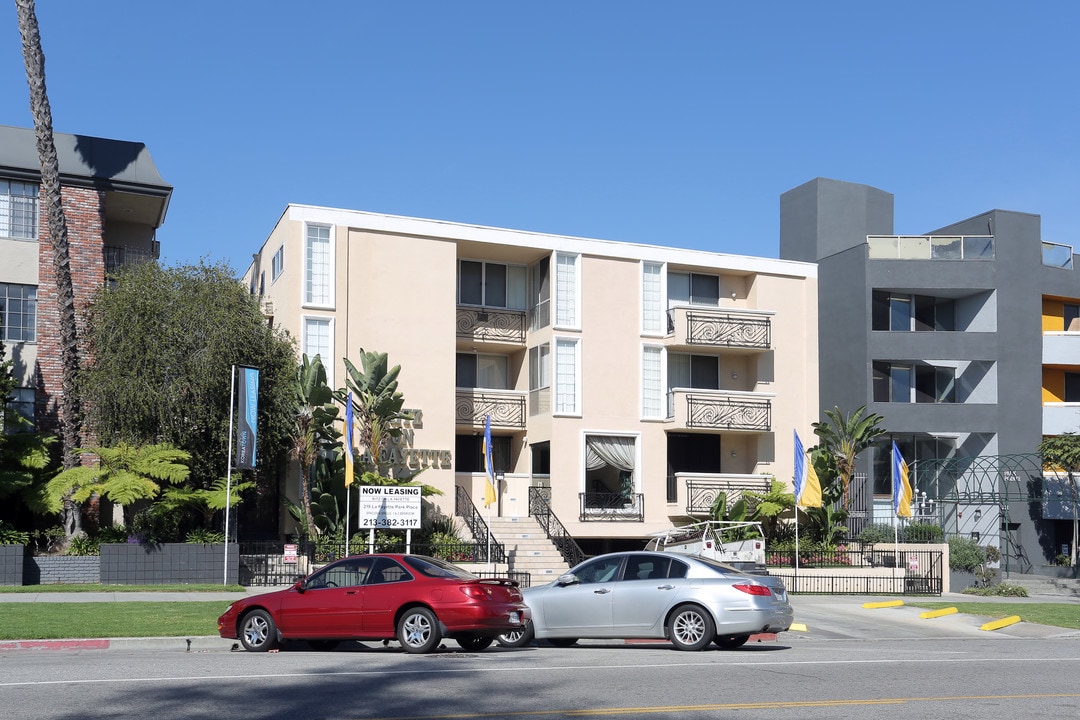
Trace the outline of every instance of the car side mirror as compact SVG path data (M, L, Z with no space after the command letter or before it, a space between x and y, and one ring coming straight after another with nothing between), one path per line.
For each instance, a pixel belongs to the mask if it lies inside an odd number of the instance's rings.
M299 580L293 585L293 589L302 594L305 592L305 580Z
M577 584L579 580L575 574L571 573L566 574L562 575L557 579L557 585L561 586L565 586L573 584Z

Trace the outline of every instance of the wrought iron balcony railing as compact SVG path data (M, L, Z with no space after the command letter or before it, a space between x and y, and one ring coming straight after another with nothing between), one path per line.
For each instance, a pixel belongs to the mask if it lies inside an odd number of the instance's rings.
M764 350L771 348L771 321L768 317L697 308L680 308L669 309L668 318L668 333L675 333L677 341L690 345L709 347L738 348ZM680 332L676 332L677 324L681 325Z
M643 494L639 493L632 494L584 492L579 494L580 502L580 521L629 521L644 522L644 509Z
M158 242L154 241L151 248L144 249L121 246L103 246L103 253L106 273L112 272L123 266L159 259L160 247Z
M669 411L668 416L682 422L689 428L699 428L756 431L769 431L771 427L771 401L732 394L717 392L702 391L694 392L689 390L677 389L669 391Z
M526 341L526 315L525 311L480 307L458 306L456 317L457 337L465 338L478 342L483 342L524 345Z
M478 390L458 389L456 396L456 423L483 427L486 417L490 415L492 427L522 429L526 428L526 397L525 393L497 392Z
M704 517L708 516L714 503L721 494L725 495L729 507L740 499L747 492L767 493L770 488L771 478L763 477L744 476L727 478L708 478L692 477L686 479L686 514L693 517Z

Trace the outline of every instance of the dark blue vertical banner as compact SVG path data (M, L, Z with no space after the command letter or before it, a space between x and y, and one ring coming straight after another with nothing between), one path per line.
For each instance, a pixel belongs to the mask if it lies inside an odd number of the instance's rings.
M256 445L259 371L255 368L241 367L241 374L239 391L238 430L236 442L236 468L241 469L254 469L256 460Z

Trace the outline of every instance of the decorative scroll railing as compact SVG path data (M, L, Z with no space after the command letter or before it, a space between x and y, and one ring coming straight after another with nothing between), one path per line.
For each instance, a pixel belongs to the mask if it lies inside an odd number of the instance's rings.
M686 427L720 429L769 431L771 427L771 403L767 400L758 400L727 395L701 394L686 394ZM670 415L674 417L675 392L671 392Z
M476 550L477 558L474 562L492 562L501 563L506 562L506 553L504 545L496 540L475 506L468 493L462 486L455 486L455 514L463 519L477 543ZM490 547L490 556L487 554Z
M770 481L766 479L756 481L750 478L735 481L688 479L686 483L687 493L686 513L693 517L707 516L716 500L722 492L726 495L728 507L739 500L745 492L752 492L767 493L770 488Z
M456 321L456 333L458 337L467 338L481 342L506 343L524 345L526 341L526 313L521 311L481 307L471 307L463 306L457 308Z
M579 493L580 503L579 520L584 521L644 521L644 509L643 494L639 493L631 494L586 492Z
M529 515L536 518L548 537L559 551L563 558L571 568L584 561L585 555L580 547L552 511L550 505L551 489L547 487L529 487Z
M484 425L486 417L490 415L492 427L498 427L522 429L526 428L526 395L518 393L504 393L475 390L459 390L456 395L455 415L458 424Z
M766 349L771 347L771 321L767 318L752 318L704 311L686 311L686 332L687 344L725 347Z

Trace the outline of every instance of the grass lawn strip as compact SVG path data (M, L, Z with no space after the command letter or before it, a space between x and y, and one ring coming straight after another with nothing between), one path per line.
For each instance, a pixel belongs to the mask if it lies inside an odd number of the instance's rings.
M50 584L46 585L0 586L0 593L12 593L16 594L60 592L69 593L134 592L243 592L245 587L238 585L192 584L149 585L115 585L93 584Z
M159 637L210 636L217 635L217 619L228 606L228 602L159 602L127 602L4 603L0 615L0 640L79 639L133 637Z
M1013 615L1019 615L1023 621L1027 622L1072 629L1080 629L1080 604L1056 603L1016 603L970 602L951 603L947 602L906 602L907 605L931 609L939 609L949 607L956 607L959 613L996 619Z

